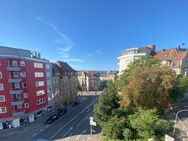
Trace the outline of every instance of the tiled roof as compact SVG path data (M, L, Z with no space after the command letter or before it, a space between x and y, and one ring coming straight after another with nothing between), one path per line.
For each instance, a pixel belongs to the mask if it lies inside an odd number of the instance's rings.
M165 49L157 51L156 50L156 55L155 53L154 58L155 58L162 60L181 60L185 57L186 57L187 54L187 50L179 48L168 48L170 49Z
M73 68L66 63L67 62L55 61L57 62L53 62L52 65L53 75L58 74L64 75L66 73L64 72L72 74L73 72L75 75L76 72Z

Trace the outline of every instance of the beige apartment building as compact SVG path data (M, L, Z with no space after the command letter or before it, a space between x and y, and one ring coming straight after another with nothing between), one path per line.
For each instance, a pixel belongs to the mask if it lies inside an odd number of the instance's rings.
M53 79L53 84L54 90L53 88L54 98L54 109L56 110L64 106L70 105L71 104L76 101L77 97L78 89L78 85L77 72L70 66L67 63L59 61L57 61L52 63Z
M101 82L100 77L100 73L96 71L81 71L79 72L78 73L78 79L81 90L90 91L99 90L100 88Z
M173 48L165 49L157 51L156 52L155 56L153 57L158 59L161 60L161 65L165 66L165 65L170 67L175 71L177 75L181 74L187 76L188 76L188 53L187 49L183 49L179 47L177 48Z
M155 49L156 46L152 44L153 45L147 45L142 47L132 48L127 49L121 52L118 57L118 68L119 72L118 74L119 76L122 75L125 70L126 70L129 63L134 61L135 60L140 58L144 56L147 56L154 55Z

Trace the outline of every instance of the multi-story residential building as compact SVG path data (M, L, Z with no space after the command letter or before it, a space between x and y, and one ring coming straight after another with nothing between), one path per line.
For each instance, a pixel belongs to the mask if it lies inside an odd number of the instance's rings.
M118 76L116 75L118 75L118 71L111 71L113 70L107 72L107 80L110 80L115 81L116 80Z
M173 48L165 49L157 51L156 52L155 56L153 57L158 59L161 60L161 65L166 65L170 67L175 71L177 75L181 74L187 76L188 76L188 53L187 49L183 49L179 47L177 48Z
M82 90L90 91L99 90L101 85L100 74L99 72L95 71L81 71L79 72L78 73L78 78L80 86Z
M147 46L136 48L130 48L123 51L119 54L118 59L119 62L118 63L119 69L118 67L119 72L118 76L119 74L119 76L126 70L129 63L134 61L135 60L140 58L144 56L150 55L154 55L155 47L155 45L147 45Z
M47 81L46 77L48 69L49 61L44 60L40 59L40 55L35 53L36 54L32 55L31 51L27 50L13 48L0 46L0 129L13 127L17 127L27 122L31 122L33 121L47 111L47 108L51 108L51 105L48 105L48 96L51 97L51 92L48 93L48 88L52 89L50 81L47 88ZM51 77L49 73L49 77Z
M66 63L65 62L57 61L52 63L53 77L53 84L54 104L54 110L58 110L58 109L68 105L76 101L77 98L78 88L77 72L71 67Z

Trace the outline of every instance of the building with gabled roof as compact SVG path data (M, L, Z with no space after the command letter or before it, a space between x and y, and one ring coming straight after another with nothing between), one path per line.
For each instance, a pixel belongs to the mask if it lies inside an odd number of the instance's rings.
M156 55L155 53L154 58L161 60L161 65L165 66L165 65L170 67L171 68L175 71L177 75L181 74L187 76L188 76L188 53L187 49L184 49L179 47L177 48L170 48L157 51L156 50Z
M59 61L54 61L56 62L52 62L53 81L53 87L54 87L53 91L54 97L54 110L57 110L63 107L63 106L67 106L67 105L71 104L76 101L77 98L78 88L77 72L69 65L65 62Z

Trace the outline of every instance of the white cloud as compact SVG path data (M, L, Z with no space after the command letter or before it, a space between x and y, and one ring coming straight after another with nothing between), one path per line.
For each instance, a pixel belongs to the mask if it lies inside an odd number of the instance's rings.
M59 54L60 54L60 56L64 61L75 62L83 62L83 60L81 59L75 59L70 56L70 52L72 48L73 50L73 45L74 45L72 41L62 32L60 31L56 25L45 20L39 17L36 17L35 19L40 22L49 26L59 37L59 39L54 40L54 42L60 44L62 47L55 48L57 49Z
M104 53L100 50L96 50L96 53L101 54L102 54Z
M89 53L88 52L87 57L92 57L94 55L91 53Z
M84 60L80 59L72 58L68 58L66 59L65 57L64 61L71 62L84 62Z

